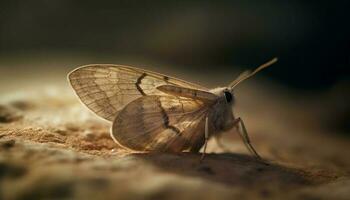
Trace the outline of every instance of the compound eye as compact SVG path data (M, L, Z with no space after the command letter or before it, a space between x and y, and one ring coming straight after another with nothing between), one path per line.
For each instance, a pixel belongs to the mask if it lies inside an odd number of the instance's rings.
M224 92L224 93L226 101L229 103L231 102L233 98L231 93L227 91Z

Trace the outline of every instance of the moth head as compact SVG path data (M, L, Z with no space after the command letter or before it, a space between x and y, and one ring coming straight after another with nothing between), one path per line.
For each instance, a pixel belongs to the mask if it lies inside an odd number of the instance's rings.
M226 103L230 104L233 104L234 102L234 96L232 92L227 88L223 90L223 94L225 98L226 102Z
M255 74L263 69L268 67L275 63L278 59L277 58L273 58L273 59L263 64L257 68L253 71L245 71L238 76L235 80L230 83L228 87L231 93L233 92L234 88L242 82L255 75Z

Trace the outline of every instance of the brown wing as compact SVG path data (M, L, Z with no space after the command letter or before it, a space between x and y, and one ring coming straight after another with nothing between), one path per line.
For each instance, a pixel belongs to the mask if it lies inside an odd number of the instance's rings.
M156 89L159 85L176 85L189 88L207 91L208 89L204 87L178 79L153 72L131 67L107 64L96 64L92 65L83 66L71 72L68 76L69 81L82 102L95 113L101 117L110 121L112 121L121 109L130 102L142 96L149 95L164 95L164 93Z
M175 96L187 97L188 98L199 100L207 102L208 101L214 101L219 97L214 94L210 92L196 89L187 88L179 86L171 85L160 85L162 86L158 86L157 89L167 94Z
M209 104L202 101L196 100L189 98L173 96L162 96L152 95L138 98L124 107L118 114L116 117L112 127L112 135L115 141L121 145L132 150L145 151L163 151L180 152L184 150L188 150L193 146L198 144L204 142L204 121L210 106Z

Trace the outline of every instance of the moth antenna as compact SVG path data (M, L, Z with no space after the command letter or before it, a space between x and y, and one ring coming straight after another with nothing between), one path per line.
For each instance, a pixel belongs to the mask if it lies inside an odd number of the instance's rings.
M236 79L229 84L229 86L231 89L231 91L240 83L255 75L255 74L263 69L268 67L277 62L278 58L276 57L271 60L263 64L257 68L253 71L247 70L249 71L245 71L239 75Z

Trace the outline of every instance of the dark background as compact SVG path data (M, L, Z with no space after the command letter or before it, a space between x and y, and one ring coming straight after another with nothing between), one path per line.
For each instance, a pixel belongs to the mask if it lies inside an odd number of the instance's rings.
M178 65L196 70L204 68L225 70L225 66L237 65L244 67L255 67L273 57L279 57L278 67L271 68L262 73L292 88L317 91L327 90L336 84L349 81L349 54L350 50L349 1L344 0L324 1L183 1L172 0L152 1L87 1L53 0L22 1L16 0L1 0L0 5L0 57L23 55L49 55L62 53L101 56L129 57L136 60L140 58Z

